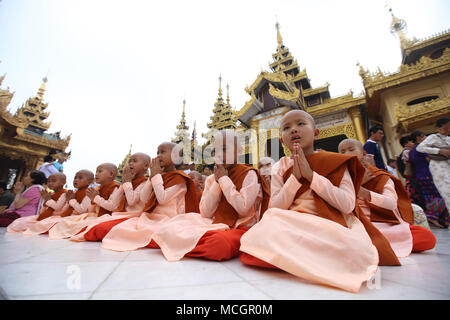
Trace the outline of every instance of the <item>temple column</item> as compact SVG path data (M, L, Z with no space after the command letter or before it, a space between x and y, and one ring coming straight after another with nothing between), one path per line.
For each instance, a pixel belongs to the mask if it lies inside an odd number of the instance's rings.
M348 112L352 121L353 125L354 126L357 138L363 145L366 141L365 131L363 129L363 125L361 113L359 107L353 107L348 109Z

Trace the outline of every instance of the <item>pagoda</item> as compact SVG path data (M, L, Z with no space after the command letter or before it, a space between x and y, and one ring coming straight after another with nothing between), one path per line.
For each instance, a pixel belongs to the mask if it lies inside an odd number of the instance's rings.
M181 118L180 122L177 126L176 128L177 130L175 134L175 138L172 139L172 142L177 144L181 142L186 141L189 139L189 134L188 129L189 131L189 126L186 125L185 114L185 106L186 102L187 101L183 100L183 105Z
M359 73L365 89L367 104L367 114L369 125L382 124L385 132L385 140L382 145L382 152L385 158L393 158L401 152L402 148L399 142L400 138L416 130L420 130L428 134L436 132L435 121L442 117L450 117L450 97L447 89L450 85L450 29L425 39L408 38L406 21L395 16L390 8L391 19L391 33L398 38L401 55L401 60L398 70L392 73L383 72L379 67L373 73L359 65Z
M121 182L123 170L126 165L127 167L130 158L131 156L132 145L131 143L130 148L128 153L123 160L118 166L118 170L116 178L117 181Z
M207 142L203 145L203 149L210 144L212 138L217 131L228 129L235 129L237 128L235 112L232 107L230 103L229 90L229 86L227 83L227 97L225 102L223 98L222 87L222 78L223 77L219 76L219 83L218 96L216 101L214 104L213 114L210 118L211 121L207 123L208 131L206 134L202 134L202 138L206 138Z
M275 53L271 55L273 60L269 65L271 71L261 71L252 85L245 88L250 98L236 114L240 130L244 136L244 153L240 160L244 162L256 165L260 157L269 156L276 160L290 152L281 145L280 138L281 134L279 128L281 119L285 113L291 110L304 110L314 116L317 126L322 129L315 147L331 151L337 151L337 144L342 140L348 137L365 142L362 108L365 102L365 97L354 97L352 91L343 96L331 98L328 83L322 86L313 88L305 68L301 69L297 61L283 41L280 31L280 27L277 21L276 26L277 46Z
M37 169L43 162L43 158L47 155L59 153L62 158L69 159L70 153L65 152L70 140L70 135L64 138L61 137L60 132L52 133L47 132L51 123L47 121L50 113L46 111L48 104L44 102L44 95L48 79L45 77L36 95L30 98L13 114L6 110L14 94L7 90L0 89L0 133L2 137L0 144L0 180L12 182L18 179L20 180L27 171L31 169ZM0 79L0 86L5 78L3 75Z

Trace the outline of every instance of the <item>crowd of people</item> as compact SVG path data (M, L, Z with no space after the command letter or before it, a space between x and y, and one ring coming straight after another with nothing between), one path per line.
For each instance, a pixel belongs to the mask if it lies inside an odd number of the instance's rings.
M179 261L186 256L221 261L239 256L243 264L265 268L280 269L307 280L357 293L362 283L373 277L380 265L401 266L399 258L434 248L436 240L426 221L441 227L448 227L449 176L449 118L441 119L437 122L438 133L427 137L418 131L400 140L404 149L398 159L385 164L378 145L384 134L382 126L369 129L369 140L363 145L359 140L347 139L340 142L337 153L314 149L314 142L320 134L312 116L305 111L291 110L281 120L281 141L291 154L275 162L270 158L259 159L258 168L237 162L240 151L237 134L231 130L224 130L215 135L212 142L215 165L197 172L193 163L182 169L177 165L182 157L176 144L165 141L158 146L156 157L140 152L133 154L123 170L121 184L115 180L119 169L112 163L99 164L95 173L85 169L79 170L74 177L74 190L65 190L66 175L49 160L38 170L33 170L13 186L14 195L2 193L1 200L8 198L13 201L0 215L0 223L8 232L29 235L45 234L51 239L68 239L72 241L98 241L105 250L128 251L144 248L159 249L168 261ZM405 178L406 186L396 176L397 170Z

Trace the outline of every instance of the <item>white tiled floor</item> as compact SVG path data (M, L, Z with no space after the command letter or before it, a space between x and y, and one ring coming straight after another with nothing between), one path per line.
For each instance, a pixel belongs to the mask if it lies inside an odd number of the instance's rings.
M223 262L215 262L198 259L186 258L179 262L167 262L158 249L143 249L132 252L117 252L101 249L99 243L86 242L76 243L65 240L49 240L47 236L28 236L6 233L5 228L0 228L0 299L183 299L245 299L250 300L285 299L450 299L450 231L441 229L432 229L438 240L436 248L428 252L413 255L401 260L403 267L381 267L375 280L363 285L359 293L355 294L332 288L313 284L281 271L267 270L243 266L238 258Z

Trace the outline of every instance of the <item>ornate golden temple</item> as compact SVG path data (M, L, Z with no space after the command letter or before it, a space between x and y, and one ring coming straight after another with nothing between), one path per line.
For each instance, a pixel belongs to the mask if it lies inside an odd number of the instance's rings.
M71 155L65 151L70 141L70 135L65 138L61 138L60 133L48 133L47 131L51 123L46 121L49 115L45 110L49 104L44 102L44 96L47 78L44 78L36 96L30 98L17 110L15 114L10 113L7 108L14 94L7 89L0 89L0 180L7 181L11 183L18 179L21 179L28 170L39 168L43 161L44 156L58 153L66 159ZM5 77L5 75L0 78L0 87Z
M260 72L253 83L244 89L251 97L239 110L235 110L230 106L228 94L226 103L222 99L221 78L219 78L219 93L208 128L218 130L232 128L243 134L244 153L240 160L255 165L262 156L270 156L276 160L289 152L280 144L280 120L285 113L293 109L303 109L313 116L320 131L319 138L316 142L316 148L335 152L340 141L346 138L355 138L365 144L368 128L375 124L383 124L386 138L381 147L385 160L399 154L401 150L399 142L400 137L415 130L421 130L428 134L435 131L434 124L439 117L450 115L450 32L447 31L424 40L408 39L405 33L406 23L391 13L392 17L391 32L398 37L402 54L402 62L397 72L387 74L378 69L374 74L359 65L359 74L363 82L364 93L356 97L351 90L345 96L330 97L329 84L317 88L312 87L305 68L301 69L297 61L283 42L278 22L276 26L277 38L277 50L272 56L273 61L269 64L270 70ZM201 135L207 138L209 143L210 134Z

